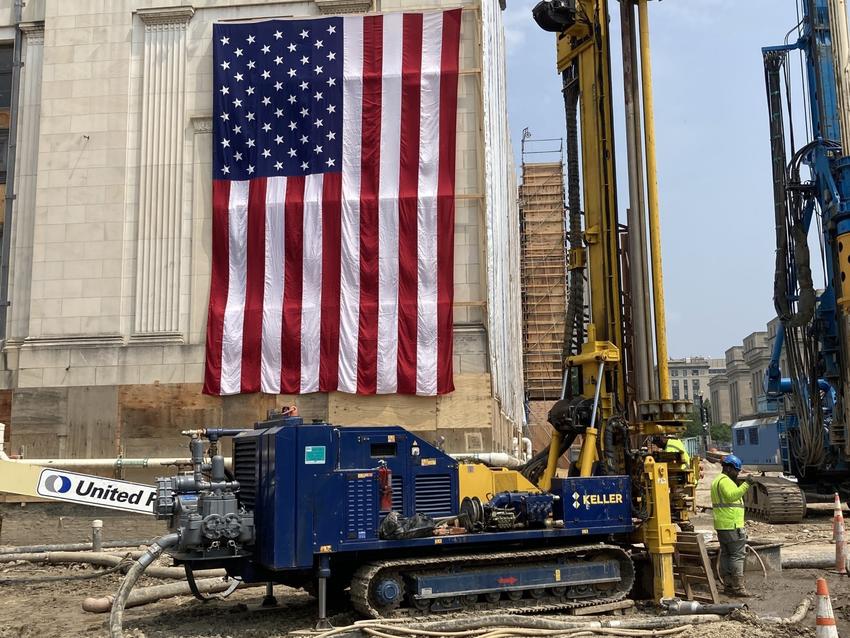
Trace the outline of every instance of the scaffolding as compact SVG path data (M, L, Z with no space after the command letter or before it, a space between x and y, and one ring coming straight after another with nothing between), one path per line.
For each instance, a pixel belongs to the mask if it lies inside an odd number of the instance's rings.
M532 400L552 400L560 397L563 365L564 326L567 301L567 261L563 142L559 139L532 139L525 131L522 142L522 182L519 189L521 244L521 282L523 309L523 359L527 399Z

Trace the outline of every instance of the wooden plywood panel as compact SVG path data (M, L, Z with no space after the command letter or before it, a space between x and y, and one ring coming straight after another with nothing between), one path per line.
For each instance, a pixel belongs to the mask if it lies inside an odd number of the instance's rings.
M63 449L68 436L67 415L68 388L27 388L14 390L11 414L11 422L14 436L9 442L11 452L17 454L24 450L27 457L32 458L58 457Z
M492 430L493 422L493 404L491 390L491 380L489 374L472 374L468 375L455 375L455 392L439 397L437 401L436 428L441 429L487 428Z
M361 396L335 392L328 396L328 421L340 425L400 425L415 432L435 430L437 421L436 414L437 397L423 397L403 395L383 395Z
M119 451L117 401L118 389L114 386L96 386L94 387L73 387L68 389L67 407L68 439L65 455L74 458L103 458L114 457Z

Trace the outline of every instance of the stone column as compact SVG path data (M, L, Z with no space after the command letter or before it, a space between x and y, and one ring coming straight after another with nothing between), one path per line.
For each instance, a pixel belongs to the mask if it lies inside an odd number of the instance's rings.
M10 295L9 322L7 330L7 346L20 344L29 334L33 254L33 243L41 103L41 93L44 41L44 23L21 23L23 42L19 108L18 115L16 197L14 204L11 228L5 229L12 233L12 252L10 264Z
M145 31L143 64L138 223L137 242L135 302L133 338L137 340L182 341L180 322L180 285L183 163L184 115L186 67L187 26L195 11L189 5L171 8L138 10L137 14L143 22Z

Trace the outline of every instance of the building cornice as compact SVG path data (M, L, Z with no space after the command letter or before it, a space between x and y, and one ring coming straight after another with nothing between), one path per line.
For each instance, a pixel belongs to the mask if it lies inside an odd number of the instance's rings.
M144 9L137 10L136 13L142 21L148 27L170 25L180 26L186 24L190 21L194 14L194 8L190 4L177 7L164 7Z
M372 6L372 0L313 0L322 14L336 14L359 13L363 13L371 10Z
M44 43L44 31L45 29L44 22L38 21L40 22L24 22L20 23L19 27L26 37L28 42L33 43Z

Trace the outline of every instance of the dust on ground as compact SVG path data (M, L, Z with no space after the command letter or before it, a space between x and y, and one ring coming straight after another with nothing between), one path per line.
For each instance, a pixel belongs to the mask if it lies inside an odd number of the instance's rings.
M283 637L314 625L317 601L305 592L277 585L274 593L281 606L270 610L259 608L265 591L262 587L239 590L228 599L202 602L189 597L175 598L128 610L125 614L125 634L134 638L236 638ZM15 637L36 638L104 636L108 615L81 611L82 599L116 592L121 577L111 574L93 580L42 584L0 586L0 638ZM104 519L104 537L108 540L155 538L165 532L164 523L142 515L127 515L54 504L3 506L0 546L82 542L89 540L92 518ZM850 578L817 570L785 570L781 574L770 572L766 580L759 571L747 573L747 585L754 596L747 601L751 613L768 616L789 617L804 596L813 592L817 576L827 577L840 635L850 635ZM815 556L831 551L831 517L822 515L810 518L800 525L773 526L748 522L749 537L784 543L783 551ZM810 612L800 626L764 625L746 615L738 620L702 625L682 635L697 638L745 637L750 638L797 638L814 636L814 612ZM0 579L42 575L75 574L91 568L80 566L47 566L24 564L0 564ZM335 602L334 626L345 626L357 619L341 600ZM711 531L711 513L702 513L694 520L697 530ZM164 582L144 577L138 587Z

